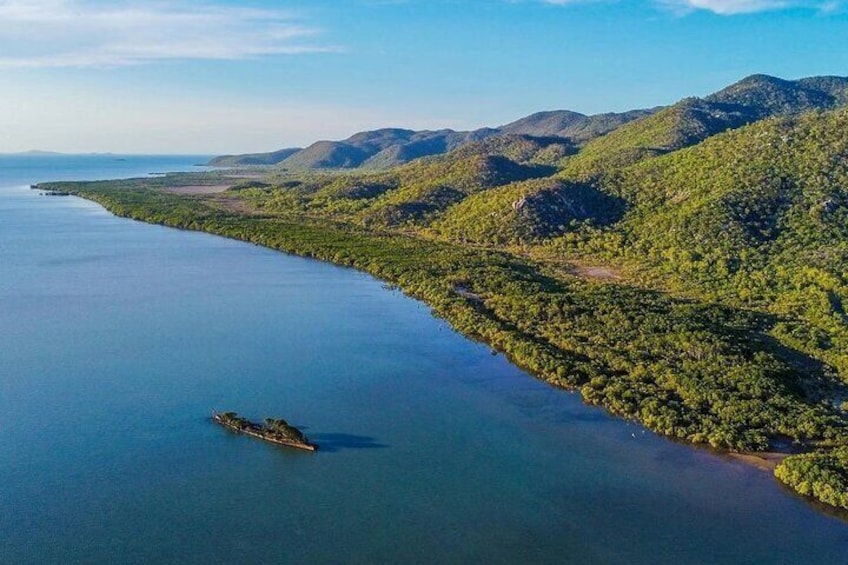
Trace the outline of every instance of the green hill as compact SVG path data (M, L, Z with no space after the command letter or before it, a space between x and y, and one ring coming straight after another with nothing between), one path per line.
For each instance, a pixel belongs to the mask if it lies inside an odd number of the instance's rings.
M535 161L552 161L574 150L569 142L559 138L533 138L528 136L509 135L495 137L463 146L447 155L416 161L394 171L395 188L384 193L358 217L367 225L399 226L407 224L426 225L451 206L473 194L510 183L550 175L554 168Z
M815 77L793 81L789 81L766 75L752 75L705 98L708 103L733 104L741 107L752 121L770 116L797 113L810 110L833 108L848 101L848 78L840 77Z
M624 201L600 191L591 184L565 181L551 177L513 183L470 196L449 209L432 227L441 237L458 242L485 245L506 245L542 240L576 229L581 225L607 225L620 218L624 210Z
M785 342L830 363L848 382L848 334L845 311L848 297L848 109L822 113L809 113L798 117L766 120L709 140L697 146L626 169L603 186L606 191L628 202L632 210L609 232L595 236L592 247L611 258L621 257L665 273L679 284L718 299L760 307L793 320L804 319L806 330L789 320L776 330Z
M791 115L815 109L824 110L836 108L848 98L848 78L832 77L816 77L794 81L787 81L764 75L753 75L702 99L688 98L645 118L641 118L589 143L580 154L564 163L564 174L579 177L591 177L698 143L716 134L748 124L770 116Z
M263 209L278 213L293 210L307 211L374 226L426 225L450 206L465 199L468 195L518 181L548 176L556 170L551 164L576 150L569 140L561 138L538 138L520 135L500 135L464 145L445 155L424 158L387 170L361 169L328 173L295 171L279 172L265 183L272 188L251 190L241 186L241 194L256 197Z

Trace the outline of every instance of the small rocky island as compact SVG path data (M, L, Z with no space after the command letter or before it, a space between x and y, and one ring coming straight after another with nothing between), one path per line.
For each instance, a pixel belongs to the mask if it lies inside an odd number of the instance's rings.
M318 446L310 442L301 431L282 419L265 418L264 425L259 425L239 416L234 412L217 413L213 411L213 421L231 430L276 444L311 451L316 451Z

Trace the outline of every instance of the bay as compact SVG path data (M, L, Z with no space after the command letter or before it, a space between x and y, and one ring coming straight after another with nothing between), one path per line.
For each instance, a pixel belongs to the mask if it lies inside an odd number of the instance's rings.
M430 315L428 308L360 273L200 233L183 232L113 217L97 205L75 198L43 197L27 185L46 180L112 178L191 168L201 157L74 156L1 157L0 163L0 562L8 563L357 563L387 562L586 563L848 563L848 523L787 492L767 473L707 451L673 443L581 403L579 397L541 383ZM295 452L231 434L209 422L211 410L234 410L250 418L285 417L322 447L316 454Z

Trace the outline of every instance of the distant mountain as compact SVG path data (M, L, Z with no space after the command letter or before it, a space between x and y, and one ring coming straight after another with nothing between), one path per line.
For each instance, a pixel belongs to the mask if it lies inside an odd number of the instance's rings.
M422 157L445 154L466 144L505 134L515 134L536 137L566 137L573 143L581 144L607 133L628 122L655 113L655 109L590 116L565 110L538 113L497 128L483 128L471 131L456 131L448 129L432 131L415 131L406 129L390 128L358 133L342 141L319 141L304 149L285 149L273 153L226 156L214 158L209 164L215 166L274 165L290 169L384 169L403 164Z
M408 140L397 143L387 143L375 154L367 159L362 166L367 168L378 169L387 168L412 161L422 157L446 153L465 144L481 140L496 135L499 131L489 128L483 128L467 132L457 132L449 130L414 132Z
M285 149L273 153L227 156L214 158L209 164L215 166L278 165L283 168L296 169L350 169L357 168L380 169L402 164L421 157L446 153L461 145L497 134L497 130L486 128L468 132L459 132L447 129L434 131L418 131L396 128L387 128L358 133L342 141L319 141L303 149Z
M208 166L217 167L252 166L253 165L274 165L302 149L300 148L286 148L270 153L245 154L241 155L227 155L215 157L207 163Z
M63 155L63 153L51 151L38 150L34 149L32 150L24 151L22 152L6 153L6 155L17 156L50 156Z
M566 110L539 112L498 128L500 132L538 136L546 136L567 137L577 144L581 144L610 132L631 121L656 113L660 108L637 110L621 113L607 113L590 116Z

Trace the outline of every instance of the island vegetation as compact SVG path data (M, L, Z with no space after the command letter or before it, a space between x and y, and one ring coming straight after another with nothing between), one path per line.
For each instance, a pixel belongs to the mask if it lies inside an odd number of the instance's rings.
M97 201L118 215L180 228L205 231L367 271L423 301L465 335L488 343L523 368L556 386L579 390L585 400L667 436L731 451L783 451L788 455L777 468L776 477L802 494L848 509L848 411L848 108L848 78L820 77L790 82L757 74L710 96L609 121L585 137L552 130L565 116L538 115L524 121L519 131L498 131L481 139L463 139L451 150L378 170L368 165L329 171L320 166L297 169L279 165L256 169L118 181L41 184L39 189L64 191ZM228 184L226 192L184 194L173 188Z
M222 413L213 413L213 421L231 430L276 444L311 451L317 450L317 445L311 443L299 429L282 419L266 418L263 425L257 424L239 416L234 412L226 412Z

